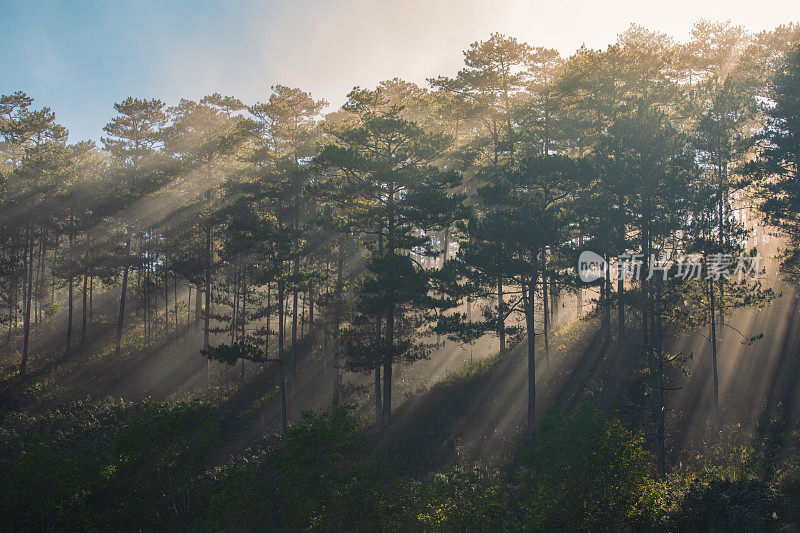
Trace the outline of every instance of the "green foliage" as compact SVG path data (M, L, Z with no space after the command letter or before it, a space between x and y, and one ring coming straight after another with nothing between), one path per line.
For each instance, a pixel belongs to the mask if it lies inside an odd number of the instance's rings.
M287 515L287 526L292 529L309 528L325 530L373 530L390 520L393 503L392 485L394 478L385 455L377 448L369 444L345 409L319 415L306 412L300 422L290 428L288 450L277 458L279 492Z
M545 529L572 528L600 529L622 527L630 517L631 509L636 509L640 498L653 481L649 474L649 458L642 436L624 427L620 421L605 417L587 404L583 404L574 413L564 416L548 414L541 424L539 435L521 451L522 468L518 476L521 492L529 497L523 504L526 522Z
M422 486L416 499L418 507L416 518L425 530L442 531L490 531L524 529L519 514L516 510L513 496L497 472L486 473L479 470L462 470L457 468L450 472L434 476L432 480Z
M721 465L703 464L671 474L664 483L650 476L650 460L640 435L586 404L567 415L548 414L535 440L524 444L508 470L452 468L417 479L399 474L399 465L360 428L347 410L305 414L290 430L287 451L278 450L277 441L264 439L249 450L214 468L214 453L230 429L221 424L215 407L197 403L169 405L144 402L135 404L72 404L68 408L38 417L6 416L0 436L0 512L5 530L121 530L183 529L207 531L274 530L374 531L623 530L763 530L789 518L785 496L800 494L796 449L785 457L777 470L775 488L754 477L751 461L744 461L733 479L727 463L739 456L739 446L712 453L707 462L721 461Z
M280 518L277 506L267 505L264 500L277 500L275 489L275 470L263 467L267 463L263 453L258 453L246 458L238 458L221 468L221 478L211 485L208 503L205 507L205 514L201 529L212 531L250 531L263 529L265 524L275 524ZM234 515L236 520L230 520Z
M257 362L262 362L266 360L266 356L263 350L246 342L238 341L229 345L224 343L201 350L202 355L212 360L220 361L229 365L233 365L241 359Z
M670 529L676 531L760 531L777 523L778 511L782 511L784 507L774 490L764 483L756 480L747 480L735 481L720 479L715 479L707 483L695 481L684 495L674 514L669 521Z
M222 429L210 407L197 403L169 405L145 402L137 404L114 403L94 406L87 403L76 403L40 418L7 417L0 439L3 448L0 457L0 513L9 527L21 530L115 529L120 523L132 528L148 528L184 519L195 511L198 473L205 471L206 463L219 441Z

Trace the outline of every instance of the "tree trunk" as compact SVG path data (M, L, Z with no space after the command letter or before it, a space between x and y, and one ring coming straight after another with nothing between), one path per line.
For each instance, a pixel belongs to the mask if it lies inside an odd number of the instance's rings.
M164 295L165 320L164 329L165 336L169 335L169 304L168 300L169 292L168 274L166 270L164 272L164 286L165 290Z
M130 255L131 241L130 236L127 241L126 249L125 264L123 271L123 276L120 300L119 311L117 326L115 343L116 375L117 382L120 378L120 352L124 318L125 306L127 291L127 287L129 268L128 260Z
M72 332L73 320L73 298L74 280L73 273L69 271L68 292L68 309L67 332L67 336L65 350L65 359L69 358L71 354ZM70 261L72 263L73 255L75 219L73 214L71 218L71 224L69 236L69 250L68 250ZM41 269L41 255L38 268L36 269ZM37 279L39 275L37 271ZM70 264L70 269L73 267Z
M382 399L381 376L381 366L377 365L374 371L375 406L376 416L376 427L383 433L383 414Z
M68 284L68 311L67 330L67 334L64 359L69 358L71 354L72 327L73 319L73 278L70 276Z
M195 302L195 312L194 323L195 329L200 329L201 322L202 316L202 297L203 293L199 286L195 290L196 295Z
M390 303L387 315L386 337L387 341L387 352L384 363L383 376L383 434L388 437L391 423L391 409L392 403L391 399L392 387L392 369L394 341L394 315L395 311L393 303Z
M87 293L88 277L85 273L83 277L82 300L82 313L81 336L81 340L80 342L81 346L84 346L86 342L87 330L87 299L88 295Z
M498 332L500 347L499 353L502 356L506 354L506 347L505 324L504 310L503 287L503 283L502 276L498 276L497 281L498 297L497 295L498 315Z
M314 312L315 296L313 286L308 293L308 325L309 330L310 332L314 325Z
M279 362L281 369L280 378L281 411L282 431L281 438L284 451L287 449L287 430L288 426L287 415L287 407L285 385L286 378L285 373L286 365L284 343L284 280L278 280L278 329L278 352Z
M191 328L191 304L192 286L190 282L188 285L187 314L187 332L189 332Z
M610 269L606 267L605 272L605 276L602 287L605 296L601 299L604 307L603 309L604 335L604 353L607 353L612 333L610 321L611 313L611 292Z
M617 288L618 318L618 342L620 343L623 341L625 333L625 323L624 300L624 280L622 275L618 273Z
M12 280L12 286L8 292L8 298L9 306L7 336L6 342L8 346L11 342L12 334L12 330L14 322L15 295L17 290L16 287L16 280Z
M44 256L44 242L46 239L46 231L45 231L38 248L38 257L36 263L37 263L35 277L35 287L34 292L35 296L33 300L34 304L34 319L36 324L41 322L42 311L39 299L36 295L40 294L40 289L42 285L43 258Z
M579 286L576 293L576 319L578 319L582 316L583 298L582 299L583 292L582 288ZM583 237L582 233L579 233L578 238L579 248L582 247L583 241Z
M543 328L544 338L545 360L546 364L549 365L549 330L550 326L549 319L548 285L547 276L544 270L542 276L543 280L542 284L543 290ZM544 252L543 254L543 260L544 258Z
M211 272L212 250L211 227L209 222L206 231L205 285L204 289L205 301L203 337L203 347L206 351L209 346L209 334L211 303ZM209 358L206 358L206 384L208 386L209 378Z
M713 280L709 280L710 300L710 311L711 315L710 328L712 351L713 384L714 388L714 404L716 421L719 426L720 421L719 398L718 376L717 359L717 346L716 323L715 301L714 292Z
M270 343L271 323L271 315L272 311L271 304L271 285L268 281L267 286L267 299L266 314L265 337L265 354L268 358Z
M442 263L446 262L448 258L449 246L449 227L445 226L443 233L443 244Z
M298 292L296 282L292 292L292 326L291 335L292 337L291 346L290 382L290 398L289 402L290 410L290 414L294 417L296 406L297 382L296 372L297 362L298 302ZM296 258L293 262L293 274L296 280L299 273L299 262Z
M28 356L29 344L31 304L32 287L33 277L33 242L34 238L33 233L33 222L31 218L28 229L27 280L27 284L25 298L25 312L23 318L23 351L20 366L20 375L24 377L26 370Z
M242 278L242 293L241 297L242 307L240 316L241 326L241 336L240 338L241 342L247 342L246 336L247 310L247 278L246 273L247 272L243 271Z
M337 272L335 290L335 299L334 332L335 336L333 354L333 360L332 364L334 377L332 405L334 409L339 407L340 374L339 365L339 353L341 348L340 335L342 308L343 275L344 253L344 238L341 234L339 238L338 249ZM376 395L378 394L379 386L376 390Z
M662 318L661 301L661 280L656 278L656 284L658 288L657 308L654 318L654 341L658 368L657 369L657 438L657 466L660 479L664 479L666 469L665 466L665 401L664 394L665 390L664 379L664 361L662 347L662 337L661 322Z
M527 436L532 439L535 435L535 396L536 392L535 375L535 339L536 335L535 328L535 284L539 274L535 271L528 287L528 295L526 309L526 318L528 353L528 391L527 414Z
M381 362L376 360L376 367L374 373L375 396L376 426L383 432L383 413L382 400L381 377ZM376 322L376 345L380 347L381 339L382 318L379 313Z
M174 316L175 320L175 325L176 335L179 335L179 319L178 312L179 314L178 303L178 291L177 286L178 284L177 275L173 277Z

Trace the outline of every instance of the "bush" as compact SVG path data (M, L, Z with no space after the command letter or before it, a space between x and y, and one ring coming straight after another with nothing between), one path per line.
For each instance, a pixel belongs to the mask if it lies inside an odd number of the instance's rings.
M275 490L276 486L274 472L269 472L267 468L269 461L265 460L265 453L259 452L246 458L232 459L229 464L217 469L220 478L211 487L203 530L218 532L227 531L254 531L263 530L266 524L276 524L280 519L276 505L279 500Z
M649 519L659 501L656 484L649 474L649 458L642 436L624 427L618 420L605 417L587 404L583 404L573 413L563 416L551 413L546 416L535 439L524 447L520 456L521 468L517 476L525 521L533 527L543 529L616 529Z
M277 465L279 489L288 529L354 530L373 530L386 528L400 508L401 491L397 489L395 477L382 450L370 444L345 409L321 414L305 413L300 421L289 429L287 451L278 456Z
M522 528L511 494L498 472L488 473L475 469L466 471L457 468L450 472L436 475L419 490L416 500L417 504L416 519L424 530L445 531L484 531L517 530Z
M51 530L151 528L174 522L186 522L197 506L197 475L206 470L206 463L220 441L221 429L209 407L196 402L172 406L147 402L132 404L116 403L96 405L79 402L36 418L19 415L6 417L0 437L0 514L5 525L14 530L46 529Z
M777 524L778 514L783 512L784 506L780 499L770 487L764 483L756 480L742 480L736 481L716 479L706 483L698 481L693 482L683 496L669 520L670 529L677 531L693 530L700 531L760 531Z

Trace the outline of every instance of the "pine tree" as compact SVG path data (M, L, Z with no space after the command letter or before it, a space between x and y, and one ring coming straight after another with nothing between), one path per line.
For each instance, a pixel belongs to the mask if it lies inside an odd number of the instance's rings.
M0 134L11 147L11 169L4 186L8 199L13 204L23 206L8 223L23 229L24 248L21 257L24 270L23 277L23 344L19 375L24 376L26 372L30 345L31 313L33 304L35 251L40 249L47 236L46 231L49 214L45 208L45 204L52 193L58 186L66 151L65 146L67 131L55 122L55 114L47 107L31 111L32 99L18 91L12 95L0 97L0 116L4 117L0 125Z
M747 167L749 173L761 178L759 183L762 202L759 208L765 214L768 223L779 228L790 243L782 258L781 269L794 282L800 281L800 203L799 173L800 165L800 46L796 45L788 51L770 83L770 97L772 105L766 110L767 118L764 130L760 137L760 149L757 162Z
M125 244L125 252L119 259L119 266L122 271L120 299L115 341L115 357L119 363L127 296L129 272L134 260L131 254L132 243L136 234L144 231L147 226L125 211L135 199L141 198L159 187L164 180L161 170L156 163L158 159L158 151L163 141L162 131L167 119L163 102L156 100L144 100L128 97L123 102L113 105L118 114L103 128L108 136L102 139L105 149L114 157L115 169L119 176L116 202L119 210L119 231Z
M374 91L355 88L350 94L345 109L358 115L359 119L354 125L332 131L339 143L324 147L317 162L331 172L339 172L352 186L362 208L358 216L358 230L367 238L370 251L367 276L360 287L358 308L360 315L354 322L361 327L356 341L351 337L348 343L351 361L357 361L353 366L376 371L376 400L382 398L381 422L386 435L391 425L392 389L392 367L395 362L422 357L427 353L426 348L413 340L429 287L427 276L412 257L429 252L424 248L431 241L423 234L451 223L462 199L448 192L460 182L458 173L438 169L431 163L449 146L451 139L444 135L425 132L420 126L400 117L401 108L388 104L380 88ZM379 391L377 370L383 367L383 393Z

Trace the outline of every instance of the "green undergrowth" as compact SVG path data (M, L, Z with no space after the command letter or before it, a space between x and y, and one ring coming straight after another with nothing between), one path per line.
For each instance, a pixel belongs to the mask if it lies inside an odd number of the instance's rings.
M173 405L139 402L101 404L77 403L43 416L8 415L0 431L0 528L7 531L80 530L298 531L302 530L353 531L642 530L682 531L686 530L755 531L776 528L791 519L791 502L800 485L800 454L786 453L770 479L764 479L745 463L735 472L705 467L693 469L684 464L662 481L656 478L643 437L616 418L585 404L567 414L548 413L534 440L520 444L511 462L501 468L449 468L412 476L393 450L385 447L346 410L305 415L290 428L285 452L276 437L265 437L241 454L227 455L224 444L236 436L238 423L209 403L193 402Z

